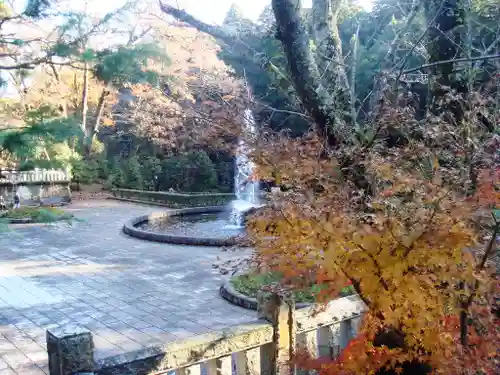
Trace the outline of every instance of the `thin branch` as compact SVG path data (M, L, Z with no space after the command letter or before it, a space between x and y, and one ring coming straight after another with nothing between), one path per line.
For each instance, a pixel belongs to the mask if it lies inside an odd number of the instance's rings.
M462 346L468 345L467 322L468 311L473 302L479 288L480 284L479 280L477 278L470 294L467 300L461 303L460 320L460 337ZM477 266L475 271L480 272L485 269L485 264L495 248L495 242L497 241L497 237L500 233L500 222L496 221L495 217L493 217L495 224L491 237L486 247L485 252L482 257L480 262Z
M428 22L427 26L423 33L421 34L416 43L414 43L414 44L410 50L403 59L400 66L400 70L396 80L396 82L399 81L400 77L404 74L403 70L410 57L419 44L420 44L427 34L430 29L432 24L436 21L437 18L440 13L444 3L444 0L443 0L432 20ZM396 64L396 66L398 65L400 64Z
M403 71L402 74L406 74L415 72L424 69L445 64L461 62L467 62L483 60L499 59L500 58L500 54L496 54L492 55L480 56L468 58L461 58L445 60L437 61L432 63L426 64L421 65L415 68L408 69Z
M417 0L413 0L412 7L405 23L404 27L398 32L396 34L391 43L388 51L386 55L384 61L393 63L394 58L394 53L397 45L397 41L409 30L412 23L416 16L421 5L421 2Z
M175 18L180 21L187 23L192 26L199 30L231 44L231 42L234 42L234 37L224 31L221 27L210 25L199 20L189 14L185 11L174 7L170 5L165 4L160 0L159 3L160 9L165 13Z
M351 115L354 126L356 128L358 127L357 120L357 116L358 112L356 110L356 71L358 60L359 36L360 28L360 24L358 23L354 38L352 50L353 50L353 60L351 72L351 81L349 90L350 94L350 99Z
M311 122L314 120L309 116L303 113L293 111L289 110L277 109L271 106L267 105L263 103L257 103L260 105L264 107L273 111L273 113L284 113L301 117Z
M482 258L477 268L478 271L483 270L488 259L494 249L494 245L497 239L498 234L500 234L500 222L496 222L496 223L494 227L492 235L489 241Z
M360 244L354 242L355 246L358 248L369 257L372 261L376 269L375 275L378 276L382 285L386 291L389 291L389 286L387 282L384 278L382 274L382 269L376 258L366 249Z

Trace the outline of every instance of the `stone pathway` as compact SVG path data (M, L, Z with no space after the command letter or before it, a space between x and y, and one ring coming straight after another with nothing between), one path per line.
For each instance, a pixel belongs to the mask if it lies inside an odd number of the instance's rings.
M45 334L46 329L70 323L76 323L91 330L95 339L97 359L197 335L253 320L256 313L231 305L219 297L218 289L223 279L211 266L218 258L227 259L238 255L211 248L180 246L147 242L127 237L121 233L121 225L129 218L161 209L156 207L149 207L112 201L90 201L74 203L67 209L85 221L70 226L66 224L46 227L28 226L5 233L0 233L0 375L15 374L21 375L48 374Z

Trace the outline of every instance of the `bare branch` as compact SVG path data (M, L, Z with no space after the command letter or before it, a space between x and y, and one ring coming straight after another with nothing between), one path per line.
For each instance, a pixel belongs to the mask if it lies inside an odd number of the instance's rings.
M229 43L234 42L234 38L219 27L205 23L197 19L185 11L174 7L170 5L165 4L160 0L159 5L162 11L167 14L172 16L178 20L187 23L200 31L204 32L216 38Z
M412 7L404 26L395 36L390 44L389 49L385 57L385 60L388 64L392 64L395 56L394 53L398 42L403 35L408 31L414 20L417 14L420 7L421 2L417 0L413 0Z
M276 113L286 113L291 115L295 115L303 118L311 122L312 122L313 119L309 116L303 113L298 112L289 110L278 109L270 106L263 103L257 103L260 105L266 108L271 110Z
M497 59L500 58L500 54L496 54L492 55L480 56L468 58L461 58L453 59L438 61L432 63L426 64L421 65L417 67L409 69L403 71L402 74L406 74L418 71L427 68L445 64L461 62L469 62L473 61Z

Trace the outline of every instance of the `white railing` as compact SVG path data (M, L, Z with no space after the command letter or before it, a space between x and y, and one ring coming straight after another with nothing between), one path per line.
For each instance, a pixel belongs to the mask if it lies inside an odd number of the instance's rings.
M71 177L69 169L36 169L28 171L4 170L0 170L1 175L0 179L0 183L6 183L17 184L25 182L63 182L70 181Z

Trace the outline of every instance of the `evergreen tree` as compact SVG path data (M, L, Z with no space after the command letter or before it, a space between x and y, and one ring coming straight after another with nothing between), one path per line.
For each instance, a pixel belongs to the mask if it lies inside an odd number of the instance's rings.
M124 160L124 166L123 170L125 171L125 183L127 188L141 190L144 188L144 183L142 173L142 167L139 162L137 156L134 155L126 160Z
M233 34L237 34L246 33L250 32L253 28L253 24L252 21L244 17L244 13L240 7L237 4L233 3L226 14L225 18L223 22L223 27L229 32Z

